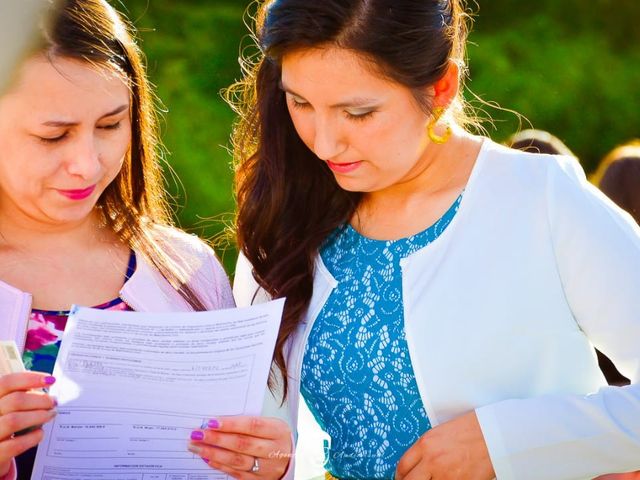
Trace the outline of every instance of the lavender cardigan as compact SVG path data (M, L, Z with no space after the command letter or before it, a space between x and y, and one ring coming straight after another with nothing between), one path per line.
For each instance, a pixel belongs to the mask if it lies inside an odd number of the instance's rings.
M174 262L182 282L187 284L195 291L208 310L231 308L235 306L228 278L213 250L197 237L169 227L154 227L154 238L168 257ZM119 296L136 311L153 312L176 312L193 310L188 304L156 269L146 261L144 257L137 252L137 265L136 270L120 291ZM32 300L31 294L19 290L0 281L0 311L2 315L0 323L0 339L14 339L21 351L24 347L27 327ZM0 480L13 480L18 476L14 464L6 475L0 478Z

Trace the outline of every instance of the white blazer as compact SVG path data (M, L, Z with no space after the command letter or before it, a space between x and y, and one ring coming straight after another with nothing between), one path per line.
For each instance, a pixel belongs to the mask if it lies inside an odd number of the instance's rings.
M576 159L518 152L485 140L456 215L441 237L402 261L405 328L411 360L423 403L433 427L475 409L498 480L551 480L588 479L604 473L640 470L640 385L635 385L640 376L640 229L630 216L618 208L587 181ZM301 363L308 333L336 283L318 256L316 263L313 294L308 312L288 346L289 396L284 406L278 409L280 400L270 395L264 413L283 416L298 433L296 480L322 473L322 444L317 440L310 451L302 430L310 430L309 439L318 439L317 427L306 422L303 429L298 420ZM240 256L233 289L238 307L268 298L262 290L254 300L257 286L246 258ZM633 384L625 388L607 387L596 361L594 346L608 355Z

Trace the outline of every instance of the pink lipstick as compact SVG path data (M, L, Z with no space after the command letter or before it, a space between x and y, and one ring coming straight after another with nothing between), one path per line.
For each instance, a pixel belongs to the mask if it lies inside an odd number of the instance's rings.
M353 162L349 163L335 163L327 160L327 164L331 170L337 173L342 174L346 174L351 172L357 169L361 165L362 161Z
M65 190L58 190L60 194L72 200L78 201L83 200L87 198L95 191L96 186L95 184L85 189Z

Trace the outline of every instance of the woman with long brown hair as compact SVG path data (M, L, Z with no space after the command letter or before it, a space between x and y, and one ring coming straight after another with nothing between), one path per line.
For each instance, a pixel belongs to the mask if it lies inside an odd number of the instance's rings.
M105 0L61 0L53 18L44 28L41 46L21 64L14 79L0 96L0 304L2 339L14 338L23 352L23 359L30 372L6 375L0 378L0 478L14 478L20 478L29 479L36 445L43 439L41 425L55 416L55 399L39 390L55 381L51 374L72 303L110 310L167 311L194 311L234 307L227 277L214 253L204 242L172 226L162 181L154 103L137 45L120 15ZM286 456L268 457L269 451L289 452L290 433L283 421L257 417L212 419L204 431L196 424L190 438L184 437L184 448L206 458L210 465L238 477L250 472L253 477L280 478L288 462Z
M575 158L517 152L468 132L461 87L465 72L466 14L461 0L274 0L261 3L255 34L260 50L254 66L247 65L245 79L230 91L240 116L235 132L238 207L237 232L241 254L233 288L239 306L280 296L287 299L275 360L272 403L300 434L296 454L300 479L315 475L348 479L574 479L640 469L640 392L638 386L608 388L595 360L594 345L611 357L635 383L640 377L640 295L640 229L589 185ZM305 402L321 431L300 421ZM304 445L317 433L316 458Z

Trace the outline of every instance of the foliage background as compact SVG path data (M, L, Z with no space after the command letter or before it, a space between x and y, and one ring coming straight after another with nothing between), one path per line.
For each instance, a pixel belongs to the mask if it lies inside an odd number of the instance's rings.
M564 141L577 155L588 172L592 171L605 153L618 144L640 135L640 27L640 0L543 0L528 2L516 0L479 0L469 6L476 14L468 51L471 79L467 98L492 118L495 126L484 124L491 137L500 142L520 128L534 127L550 131ZM240 76L238 57L242 38L247 44L244 12L249 2L241 0L114 0L114 5L129 17L138 30L142 47L147 54L149 73L166 108L163 126L163 138L169 154L167 160L176 175L168 175L168 188L175 199L178 221L182 227L208 238L217 238L233 218L232 177L231 159L227 150L233 115L218 93ZM217 249L228 271L232 272L236 254L233 245L221 241ZM524 115L524 120L513 113L478 102L478 98Z

